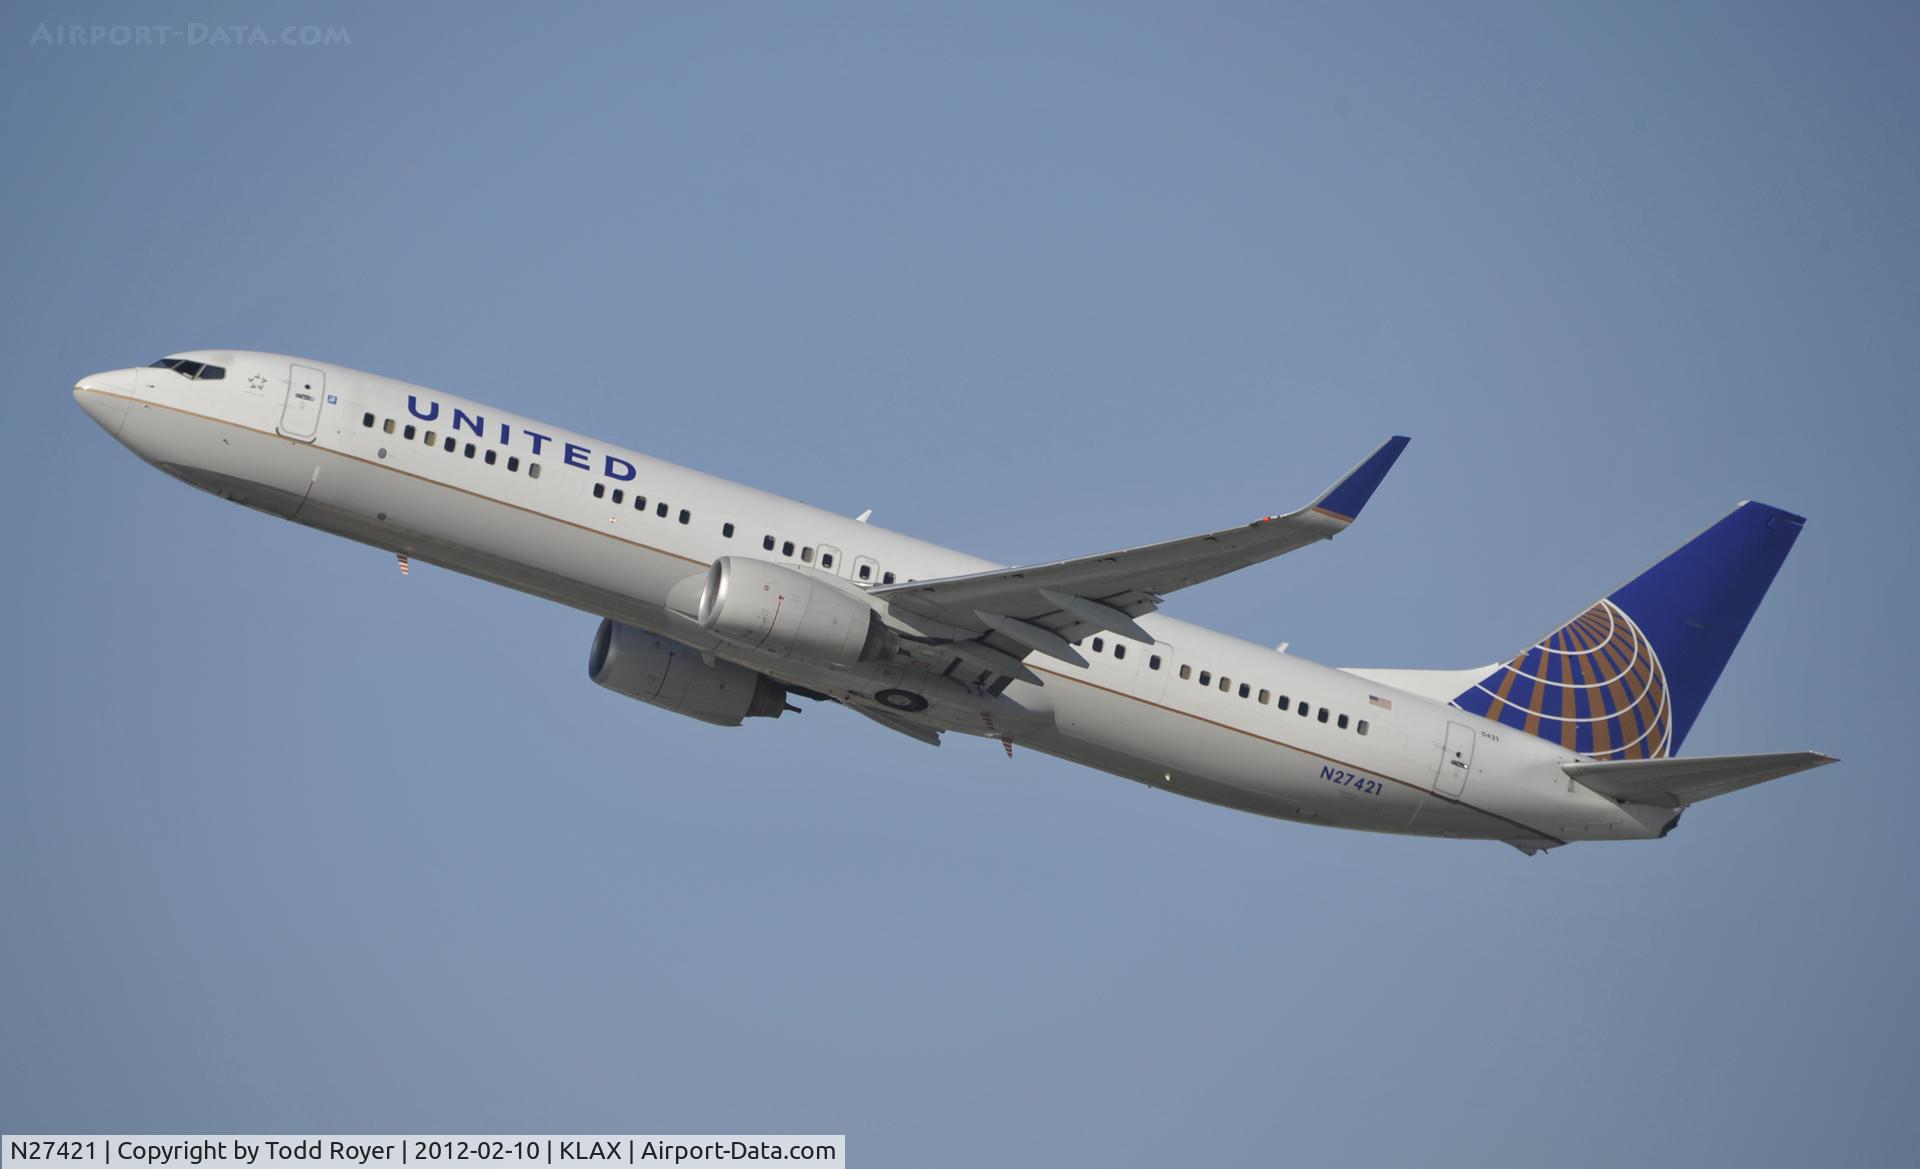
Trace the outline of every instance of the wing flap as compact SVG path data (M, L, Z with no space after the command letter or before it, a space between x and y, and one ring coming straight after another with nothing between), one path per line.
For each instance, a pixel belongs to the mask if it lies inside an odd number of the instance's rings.
M1810 751L1763 754L1685 757L1636 760L1573 762L1561 765L1568 777L1608 797L1664 807L1681 807L1736 790L1838 761L1833 757Z

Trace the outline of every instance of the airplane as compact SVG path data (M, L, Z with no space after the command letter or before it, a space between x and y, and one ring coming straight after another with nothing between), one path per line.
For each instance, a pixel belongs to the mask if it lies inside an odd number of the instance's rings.
M619 694L722 727L797 711L793 698L841 705L890 730L936 747L948 731L1015 744L1183 796L1278 819L1375 832L1504 842L1529 855L1573 841L1665 838L1692 803L1836 761L1816 751L1689 757L1678 752L1805 520L1778 507L1746 501L1655 565L1511 657L1469 670L1335 669L1158 613L1171 593L1337 536L1357 519L1409 441L1393 436L1304 508L1197 535L1050 563L1004 566L763 491L443 392L320 361L245 350L194 350L80 379L75 400L112 437L163 472L218 497L394 553L403 571L416 559L558 602L601 618L586 659L590 680Z

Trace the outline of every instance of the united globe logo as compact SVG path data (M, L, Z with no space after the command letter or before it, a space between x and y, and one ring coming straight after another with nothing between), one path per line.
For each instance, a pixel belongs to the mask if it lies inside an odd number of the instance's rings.
M1599 759L1665 758L1671 751L1673 718L1665 676L1649 639L1622 609L1604 599L1538 643L1511 660L1454 701L1458 707Z

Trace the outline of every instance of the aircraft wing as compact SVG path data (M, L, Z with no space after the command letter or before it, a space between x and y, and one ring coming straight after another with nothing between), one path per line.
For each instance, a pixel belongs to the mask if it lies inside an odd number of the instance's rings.
M1562 770L1576 781L1606 796L1666 807L1680 807L1766 781L1838 761L1819 752L1805 751L1770 754L1682 757L1639 760L1576 762L1562 764Z
M1159 543L1056 562L877 587L869 595L885 600L908 625L918 615L923 642L945 646L967 665L988 673L1039 681L1020 661L1034 651L1083 664L1085 660L1070 644L1093 632L1105 631L1151 644L1153 639L1133 619L1155 610L1166 594L1278 556L1340 533L1360 512L1410 440L1395 435L1312 503L1289 514L1265 517L1248 524Z

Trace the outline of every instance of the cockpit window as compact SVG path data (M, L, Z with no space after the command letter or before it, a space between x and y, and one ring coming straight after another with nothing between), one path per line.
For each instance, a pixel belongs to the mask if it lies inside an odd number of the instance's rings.
M162 358L152 363L151 368L167 368L193 380L224 380L225 372L224 367L199 362L187 359L171 358Z

